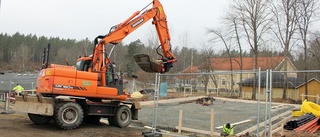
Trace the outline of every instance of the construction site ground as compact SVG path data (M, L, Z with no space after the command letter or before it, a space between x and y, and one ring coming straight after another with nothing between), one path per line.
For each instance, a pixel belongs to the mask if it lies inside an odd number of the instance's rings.
M210 131L210 110L214 108L214 124L216 128L227 122L234 123L249 119L251 120L235 127L235 132L236 134L257 125L257 102L248 100L232 99L226 98L214 97L216 100L212 102L212 105L207 106L203 106L194 102L187 102L204 96L202 95L196 94L185 96L181 93L169 93L167 97L160 97L157 113L157 126L167 131L176 135L177 130L173 127L178 126L179 110L183 110L183 127L186 127ZM9 137L13 136L32 137L37 136L46 137L50 137L54 136L59 137L124 137L130 136L131 137L138 137L143 136L142 133L151 130L144 127L151 127L154 119L154 111L155 113L153 97L149 95L147 100L142 102L142 108L139 113L139 120L134 122L128 127L124 128L120 128L109 126L106 119L101 119L102 123L100 125L96 125L85 123L75 130L62 130L52 123L47 125L35 125L28 119L27 115L22 113L6 114L0 114L0 129L1 137ZM289 111L299 105L295 105L278 103L273 103L272 117L282 114ZM296 133L289 131L283 130L281 135L290 136L316 136L320 134L317 134L312 135L307 133ZM262 100L260 108L260 121L263 122L264 118L265 105ZM256 131L252 131L247 135L242 135L243 137L250 136L254 136ZM281 130L273 134L274 137L280 137ZM0 111L3 111L3 101L0 104ZM197 135L192 133L185 133L183 135ZM215 129L215 132L220 132L220 129ZM207 135L197 134L199 136L205 136ZM281 117L281 119L291 114ZM261 132L264 128L260 128ZM273 124L277 122L276 119Z

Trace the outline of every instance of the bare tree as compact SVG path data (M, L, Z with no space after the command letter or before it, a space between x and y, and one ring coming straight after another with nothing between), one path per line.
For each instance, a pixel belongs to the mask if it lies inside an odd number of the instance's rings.
M243 68L242 53L243 53L242 49L242 45L241 38L243 30L241 30L241 26L242 22L240 17L233 11L232 6L229 6L230 10L227 11L226 15L223 19L223 21L226 26L226 28L230 28L232 29L228 29L229 36L232 42L232 45L236 45L238 47L239 51L239 56L238 54L239 60L235 59L232 59L239 65L240 71L240 82L242 79L242 72ZM239 88L239 96L241 96L242 92L242 86L240 83ZM229 48L229 52L230 54L230 50Z
M256 70L258 66L257 67L258 50L259 46L263 44L263 38L267 32L269 28L270 21L271 21L269 4L271 3L271 0L236 0L231 4L231 8L233 9L235 15L240 17L239 18L245 34L246 40L247 42L254 54L254 60L253 69ZM254 75L254 79L252 95L251 99L256 99L256 75Z
M315 34L314 34L311 39L310 42L310 47L308 48L308 52L312 53L311 54L310 60L314 60L312 61L314 62L315 59L317 62L318 63L311 63L310 66L311 69L315 69L319 70L320 68L320 32L319 32Z
M229 59L230 67L231 75L230 73L231 84L230 89L231 87L231 91L234 91L233 86L235 85L231 85L234 83L233 74L233 70L232 57L230 51L230 50L232 47L231 41L230 43L226 43L230 40L231 40L232 35L229 35L233 33L229 33L228 30L216 29L207 29L208 33L209 34L213 34L215 35L211 40L215 42L217 39L221 39L218 41L222 41L223 45L224 45Z
M240 52L239 54L240 62L236 61L239 65L240 67L240 81L242 81L242 76L243 76L242 74L243 66L242 53L242 49L240 39L239 28L237 24L239 21L239 19L235 16L231 16L231 19L230 20L232 21L231 25L233 29L235 35L235 39L238 46ZM239 86L239 95L241 98L242 94L242 85L241 83L243 82L241 82Z
M309 28L312 22L313 22L316 20L315 18L319 11L319 7L320 5L319 0L299 0L298 3L297 10L298 10L296 15L297 17L299 33L304 49L305 68L303 69L307 70L308 69L307 58L307 45L308 47L307 43L308 35L310 32ZM305 88L305 94L308 95L308 87L306 83ZM306 72L305 75L305 83L308 81L308 77Z
M203 56L202 55L204 63L201 65L200 65L199 69L206 73L212 72L213 70L211 66L211 58L215 57L214 56L214 52L213 47L210 42L207 43L202 41L200 44L203 47L201 52ZM218 89L217 82L217 80L215 76L213 75L200 75L202 76L198 76L198 77L202 84L204 84L205 88L205 91L208 95L208 86L209 80L210 78Z
M179 38L179 43L180 43L182 47L180 57L181 58L184 60L180 60L178 61L183 63L183 68L187 68L190 65L191 61L191 50L189 48L190 44L190 40L189 40L190 38L187 32L184 32Z
M146 54L147 52L150 56L154 56L154 57L158 56L156 52L157 47L158 49L159 43L159 39L155 30L154 29L150 29L147 36L148 38L146 44L146 50L147 48Z
M17 68L18 68L22 70L23 71L25 71L26 67L26 66L29 62L32 57L33 57L31 53L31 49L26 45L25 44L21 44L13 54L12 59L11 57L11 61L16 69Z
M274 29L271 29L276 39L280 44L284 52L285 59L284 64L284 71L286 71L287 71L287 63L290 56L290 50L295 43L295 39L293 39L293 37L296 31L297 25L297 18L296 13L297 15L297 1L299 0L282 0L280 1L276 1L273 5L272 12L274 15L275 20L274 21ZM287 73L285 72L284 75L284 81L282 98L285 99L287 98Z

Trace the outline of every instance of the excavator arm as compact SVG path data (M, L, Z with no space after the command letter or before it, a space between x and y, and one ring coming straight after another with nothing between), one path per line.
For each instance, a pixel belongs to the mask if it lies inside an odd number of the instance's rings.
M152 8L146 10L140 15L141 11L137 11L130 17L123 22L117 25L112 27L107 35L103 36L98 36L95 40L95 46L93 55L91 68L88 71L105 73L109 67L107 65L111 63L108 57L106 57L105 45L110 43L115 45L119 43L127 36L141 26L151 19L153 19L152 24L154 24L156 28L160 43L160 46L162 50L162 54L160 59L154 62L150 60L149 56L146 54L138 54L134 56L135 60L141 69L147 72L162 73L168 72L171 67L172 67L172 63L177 61L177 60L171 51L170 39L171 40L167 23L167 18L161 3L157 0L153 0L152 4L153 4ZM100 39L100 41L97 40Z

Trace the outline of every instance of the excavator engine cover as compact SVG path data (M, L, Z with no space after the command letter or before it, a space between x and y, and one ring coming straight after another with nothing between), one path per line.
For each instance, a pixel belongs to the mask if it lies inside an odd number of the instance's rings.
M141 69L147 72L154 73L161 73L162 67L162 61L160 60L154 61L156 62L151 61L149 55L147 54L135 54L134 57L136 62Z

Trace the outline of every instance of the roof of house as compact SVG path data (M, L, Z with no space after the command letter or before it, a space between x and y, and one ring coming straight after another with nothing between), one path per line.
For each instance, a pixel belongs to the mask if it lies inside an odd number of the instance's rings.
M315 78L312 78L310 79L306 82L304 82L297 86L296 88L298 88L306 84L307 83L311 82L312 81L317 81L319 84L320 82L319 80Z
M198 67L199 66L190 66L188 67L181 72L182 73L197 73ZM175 78L186 79L194 79L198 77L195 75L180 75Z
M257 66L261 68L261 70L272 69L276 68L276 67L284 61L284 57L282 56L278 56L280 57L258 57L258 62ZM212 70L229 70L231 69L230 60L229 58L211 58L210 61L210 66ZM254 59L251 57L243 57L242 59L243 65L242 70L252 70L254 65ZM232 69L235 70L240 70L240 57L236 57L238 58L231 58L232 64ZM205 64L204 62L199 68L204 68Z
M276 72L272 72L272 87L275 88L283 88L284 86L284 75L282 73ZM288 81L287 86L289 88L295 88L304 83L304 79L302 78L300 78L288 77ZM238 83L238 84L242 84L242 86L253 86L254 78L248 78ZM262 87L266 87L267 82L266 81L266 72L262 72L260 76L260 81L261 79L260 86ZM258 80L258 76L256 79L256 83ZM255 84L258 85L258 83Z
M181 72L182 73L196 73L198 68L198 66L190 66L188 67Z

